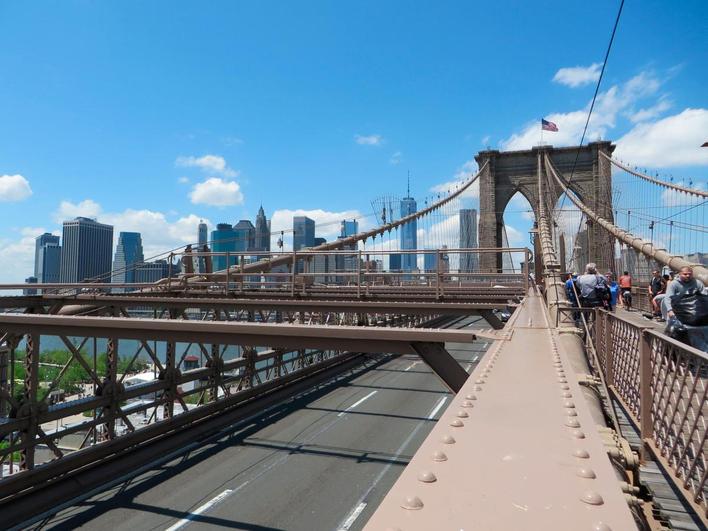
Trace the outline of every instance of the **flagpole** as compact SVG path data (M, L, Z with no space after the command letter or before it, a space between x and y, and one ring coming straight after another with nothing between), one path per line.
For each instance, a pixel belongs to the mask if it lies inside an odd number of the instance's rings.
M543 146L543 120L542 118L541 125L541 146Z

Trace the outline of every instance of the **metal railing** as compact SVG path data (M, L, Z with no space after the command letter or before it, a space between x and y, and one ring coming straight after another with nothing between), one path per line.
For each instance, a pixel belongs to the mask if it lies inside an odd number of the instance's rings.
M18 290L39 290L41 294L70 296L91 293L105 293L179 291L194 293L264 293L272 292L289 295L328 294L344 294L348 292L359 298L379 293L416 292L434 299L476 289L485 290L495 287L505 287L524 295L528 288L528 266L530 251L526 248L452 248L407 250L320 250L302 249L288 253L246 252L183 251L170 253L165 273L167 277L154 283L123 283L97 282L62 284L0 284L0 292ZM481 257L490 254L514 259L523 265L499 270L484 270L480 267ZM261 263L273 263L287 256L287 262L261 272L247 271L256 259ZM212 266L219 261L231 266L216 272ZM394 257L398 258L399 265L394 265Z
M708 354L668 337L652 328L648 323L646 327L638 325L602 309L598 314L594 335L601 367L611 391L622 404L639 431L643 446L642 452L650 452L665 469L687 499L704 519L708 516L708 454L706 416L708 412Z

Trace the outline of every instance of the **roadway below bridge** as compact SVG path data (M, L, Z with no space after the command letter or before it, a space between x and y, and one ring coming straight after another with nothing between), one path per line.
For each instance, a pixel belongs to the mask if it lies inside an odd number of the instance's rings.
M173 531L180 529L313 530L360 529L379 504L453 397L418 356L407 355L398 357L367 357L362 365L319 386L311 391L224 431L220 435L181 451L129 479L122 479L112 487L77 503L42 522L42 529L124 529L128 530L161 529ZM469 373L473 370L490 344L489 340L481 339L471 344L446 344L447 349ZM461 320L454 328L482 329L488 326L485 321L475 317Z

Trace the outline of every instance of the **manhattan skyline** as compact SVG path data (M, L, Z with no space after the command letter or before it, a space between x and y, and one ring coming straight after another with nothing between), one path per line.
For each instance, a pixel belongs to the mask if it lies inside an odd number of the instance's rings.
M165 17L170 4L157 2L140 8L126 4L89 5L71 2L55 6L5 5L1 22L6 41L0 64L8 79L0 89L0 107L6 127L0 130L0 282L20 281L32 273L36 238L45 232L60 235L62 222L82 215L116 227L114 232L142 232L146 257L195 241L200 218L214 231L217 223L254 220L261 203L267 208L273 233L291 228L293 215L315 219L319 236L335 240L342 219L357 219L362 230L375 224L369 201L384 194L404 195L407 171L411 170L411 195L419 203L476 169L473 158L480 149L527 149L540 140L539 121L542 116L558 124L559 133L545 133L543 141L558 146L578 143L611 26L603 10L554 2L541 10L521 4L474 6L462 3L348 6L319 3L270 9L223 3L182 8L175 17ZM708 127L706 55L698 1L672 6L659 3L627 4L585 142L601 137L618 143L617 155L625 161L701 185L708 174L708 149L696 152ZM511 245L527 244L530 221L525 199L507 206L509 240ZM505 39L499 39L499 13L504 13Z

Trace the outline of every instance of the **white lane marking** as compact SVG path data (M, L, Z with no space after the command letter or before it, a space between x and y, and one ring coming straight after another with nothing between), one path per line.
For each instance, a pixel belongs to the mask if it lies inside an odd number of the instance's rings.
M377 393L377 390L374 390L353 404L348 407L337 415L339 418L349 411L355 408L372 396Z
M487 348L487 347L489 344L489 342L485 342L482 346L482 348Z
M425 421L420 421L398 448L390 462L381 470L372 483L358 501L357 507L361 506L370 494L403 452L415 436L425 424ZM427 417L427 419L432 419L446 401L448 397L442 397L430 412ZM346 524L346 521L337 528L340 529Z
M231 489L227 489L215 497L188 514L188 516L180 520L166 530L167 531L175 531L185 526L186 525L197 516L208 510L229 496L233 492Z
M473 363L477 362L479 358L478 354L477 356L475 356L472 360Z
M368 503L362 502L355 508L338 531L348 531L352 525L367 505Z
M472 367L472 363L470 363L468 364L467 365L465 369L465 372L469 373Z
M436 405L426 418L429 419L433 419L438 412L442 407L444 405L448 398L449 397L445 396L440 399Z
M417 364L419 363L418 361L414 361L413 363L403 370L406 372L408 371L412 368Z

